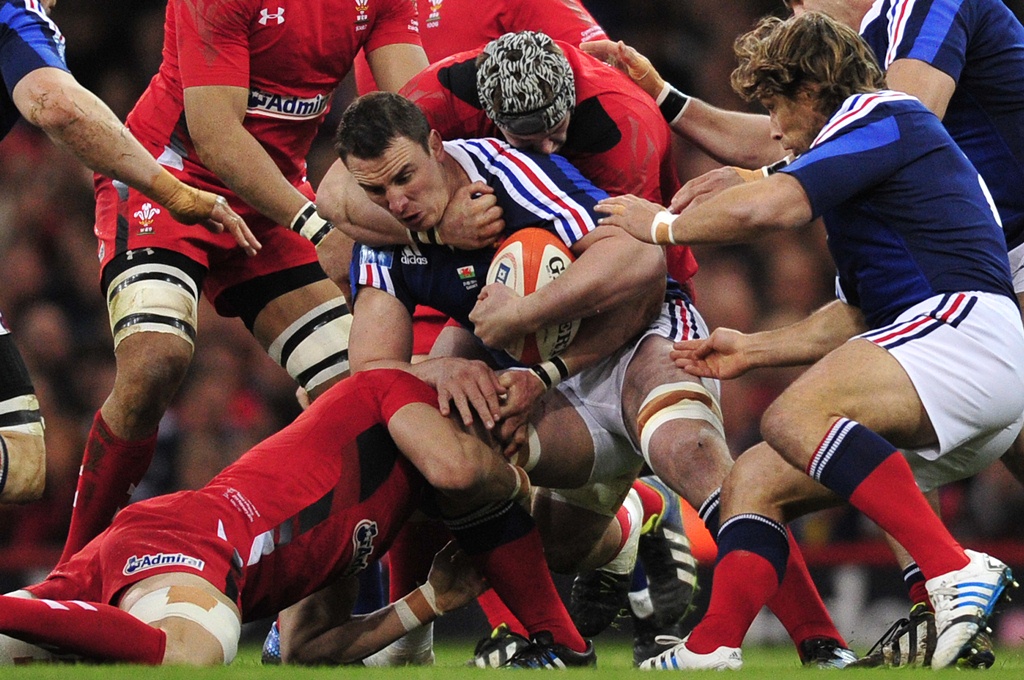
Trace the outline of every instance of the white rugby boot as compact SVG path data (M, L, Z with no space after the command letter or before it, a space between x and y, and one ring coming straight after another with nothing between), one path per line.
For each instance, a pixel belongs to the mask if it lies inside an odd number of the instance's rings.
M937 637L931 664L933 668L944 668L954 663L964 652L969 650L972 642L978 634L985 631L987 620L1007 587L1017 585L1008 566L987 554L965 550L970 562L959 570L940 575L927 581L926 587L935 611Z
M686 646L686 638L681 640L670 636L658 636L655 641L661 644L669 644L676 643L673 647L642 662L639 667L642 670L738 670L742 668L742 656L740 648L720 647L708 654L700 654L689 650Z

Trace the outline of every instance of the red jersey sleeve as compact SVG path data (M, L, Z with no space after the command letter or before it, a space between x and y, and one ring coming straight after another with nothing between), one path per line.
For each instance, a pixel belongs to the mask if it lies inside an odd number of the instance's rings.
M250 83L249 72L250 59L249 40L250 26L261 5L261 0L171 0L174 5L179 65L182 87L223 85L248 88Z
M604 30L578 0L521 0L517 2L507 2L509 12L506 31L532 30L544 32L554 39L578 45L582 42L609 38Z
M392 44L400 44L404 43L422 45L418 24L416 0L385 0L384 7L380 8L370 36L364 46L367 54L380 47Z
M395 413L403 407L411 403L424 403L432 406L436 406L438 399L436 391L425 383L414 376L404 371L391 369L380 369L356 374L363 377L365 387L376 391L380 406L380 413L384 423L388 422Z

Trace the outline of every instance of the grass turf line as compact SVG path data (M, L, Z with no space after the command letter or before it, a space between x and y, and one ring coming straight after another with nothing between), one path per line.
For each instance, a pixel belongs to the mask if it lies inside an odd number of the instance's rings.
M264 667L259 664L259 647L244 647L232 666L206 669L179 667L157 668L121 665L37 665L3 668L0 672L3 680L192 680L239 680L259 677L271 680L377 680L384 677L393 680L454 680L477 679L497 671L466 668L463 663L471 656L472 643L446 643L436 646L436 666L423 668L386 668L338 667L324 668ZM744 650L744 667L737 675L754 680L777 680L793 677L808 678L835 671L817 671L800 667L794 651L789 647L752 647ZM632 652L628 641L597 639L598 669L573 669L568 673L601 680L615 680L624 676L640 677L642 672L632 668ZM1018 680L1024 676L1024 648L997 649L997 663L991 670L971 672L981 673L978 680ZM850 680L879 679L880 674L898 673L900 678L935 678L934 671L927 669L858 669L842 671L842 677ZM957 673L953 669L942 674Z

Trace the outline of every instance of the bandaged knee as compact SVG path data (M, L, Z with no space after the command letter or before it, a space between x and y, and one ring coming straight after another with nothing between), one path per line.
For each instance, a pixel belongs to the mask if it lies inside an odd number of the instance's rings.
M656 430L667 423L676 420L701 420L707 422L723 437L725 436L722 413L716 396L699 383L693 382L678 382L659 386L650 392L640 407L637 421L641 439L641 450L645 460L650 465L650 443Z
M349 370L348 347L352 317L344 300L339 297L328 301L309 311L290 325L273 341L268 349L270 356L290 374L301 386L310 391L331 380L340 377Z
M218 640L223 652L224 664L228 664L236 657L241 629L241 623L239 617L226 603L209 596L215 603L211 608L189 601L170 601L169 592L173 586L167 586L153 591L141 597L127 612L143 622L151 625L155 622L166 618L177 617L191 621L205 630Z
M194 347L196 333L199 292L196 284L190 276L177 267L158 263L146 263L128 269L113 279L108 289L107 302L115 350L124 338L139 332L156 332L176 335Z

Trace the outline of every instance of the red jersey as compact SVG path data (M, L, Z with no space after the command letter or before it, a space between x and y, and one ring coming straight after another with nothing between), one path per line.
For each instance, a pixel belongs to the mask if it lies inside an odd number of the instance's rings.
M566 142L559 152L595 185L612 195L634 194L666 206L680 186L671 155L671 132L656 104L623 73L563 41L556 41L568 60L575 76L576 105L571 115ZM419 106L443 139L503 137L481 107L477 90L475 58L482 52L482 47L454 55L432 65L409 81L400 92ZM681 283L688 281L698 269L689 247L670 250L670 274Z
M486 3L475 0L416 0L422 41L428 60L432 63L457 53L481 47L488 42L506 33L526 30L541 31L553 38L577 45L583 42L608 38L604 30L578 0L492 0ZM356 77L358 92L362 94L378 89L369 71L365 58L362 53L356 63Z
M126 586L158 573L189 572L205 578L238 603L245 621L274 614L343 575L353 574L380 557L420 500L427 483L390 438L386 425L395 412L411 402L438 403L434 390L402 370L379 370L356 374L328 390L292 424L253 448L199 491L182 492L133 504L118 514L112 526L50 575L46 581L30 588L39 597L112 602Z
M347 74L358 51L396 43L420 43L414 7L406 0L169 0L166 12L163 60L160 69L127 119L129 128L166 166L184 168L191 182L223 194L228 193L218 179L202 165L189 138L184 116L183 89L195 86L231 86L247 88L250 97L243 126L263 145L287 179L297 185L304 181L306 156L336 87Z

